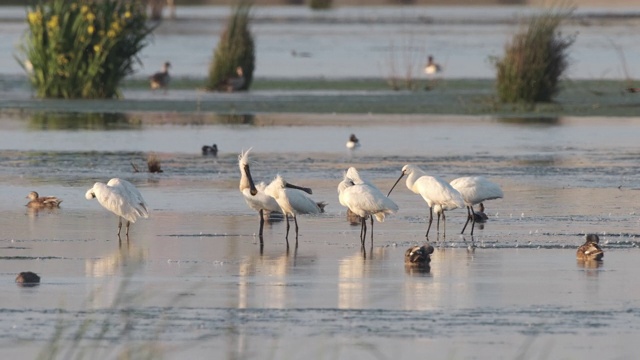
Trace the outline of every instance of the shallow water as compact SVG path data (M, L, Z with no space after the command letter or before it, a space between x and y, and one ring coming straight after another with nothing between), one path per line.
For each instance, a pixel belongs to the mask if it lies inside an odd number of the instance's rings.
M527 122L479 117L287 115L256 115L248 122L236 119L230 123L195 125L190 115L178 115L183 125L159 125L145 117L129 123L136 114L121 114L107 120L91 117L85 122L43 119L41 115L4 115L0 122L0 245L2 249L0 341L3 356L31 356L43 350L61 328L59 344L73 355L85 347L97 357L112 357L121 352L161 354L169 358L201 357L214 351L219 358L367 358L408 358L427 353L437 358L517 358L632 357L639 349L633 340L639 335L640 299L636 274L639 217L637 213L637 119L599 118L542 119ZM431 230L430 241L437 247L429 270L404 267L404 250L424 241L426 205L401 183L391 196L400 205L400 212L375 225L373 245L360 248L358 227L347 224L335 190L343 170L352 165L386 192L405 163L416 163L429 173L447 178L482 173L502 185L506 198L485 203L490 220L471 237L458 235L465 218L463 210L447 212L446 236ZM282 221L266 226L263 248L257 240L258 216L246 206L237 189L237 153L252 146L253 177L267 182L279 172L289 180L314 188L314 198L328 202L326 215L299 218L300 234L297 248L292 234L288 249ZM132 224L130 240L116 238L117 219L83 194L94 183L116 176L127 178L137 185L151 206L151 218ZM575 250L587 232L599 232L606 252L604 263L586 265L575 262ZM64 199L60 210L33 212L23 207L30 190ZM164 170L162 174L133 173L131 161L143 168L148 152L156 152ZM12 282L17 273L28 269L42 275L42 285L20 289ZM217 158L201 156L200 146L216 142L221 150ZM343 146L352 131L363 145L352 153Z
M258 7L253 10L254 22L252 26L256 42L256 62L255 77L307 77L347 78L403 76L407 68L411 68L414 78L424 78L422 71L427 55L432 54L444 69L442 78L495 78L495 73L489 57L502 55L505 44L519 28L519 21L540 9L519 6L455 7L339 7L329 11L315 12L304 6L292 7ZM640 55L637 15L640 11L640 6L630 6L621 8L579 8L575 14L580 20L563 28L561 33L576 36L576 42L570 47L571 63L568 74L571 78L620 79L640 77L640 65L635 61ZM136 76L146 77L158 70L166 60L172 63L171 73L177 76L205 77L217 42L229 11L229 7L190 7L178 6L178 21L164 21L154 33L153 41L140 55L144 66ZM24 19L24 9L16 7L1 7L0 13L0 54L0 74L23 74L23 70L13 57L26 27L20 20ZM390 70L395 66L396 75Z

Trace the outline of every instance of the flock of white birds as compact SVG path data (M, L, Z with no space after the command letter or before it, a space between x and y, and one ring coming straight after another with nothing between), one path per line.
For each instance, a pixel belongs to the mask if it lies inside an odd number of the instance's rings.
M473 206L488 200L503 198L503 192L499 185L481 176L465 177L458 178L449 183L435 176L428 175L416 165L407 164L403 168L400 176L386 196L373 183L363 178L355 167L348 168L337 188L340 204L359 217L361 224L360 239L364 247L367 230L367 218L371 225L371 241L373 241L373 231L374 217L380 222L384 221L386 215L395 213L400 207L388 196L405 175L407 188L424 199L429 209L429 219L426 237L428 237L433 220L433 213L438 214L437 231L439 232L440 216L443 220L443 233L446 227L445 211L466 207L468 214L462 233L471 221L471 236L479 214L474 211ZM241 174L239 188L249 207L257 211L260 216L259 239L263 243L263 231L266 213L277 212L282 213L286 220L286 235L287 245L290 226L290 217L294 222L297 243L299 230L297 215L306 214L318 214L324 212L325 203L311 199L312 189L291 184L279 175L267 185L263 182L255 183L250 170L249 149L239 155L238 163ZM134 185L124 179L114 178L107 183L96 182L85 194L86 199L96 199L106 209L118 216L118 236L120 236L123 220L126 220L126 233L128 237L130 224L135 223L137 218L149 218L148 206L141 194ZM52 197L40 197L34 192L27 196L31 199L29 207L53 205ZM352 134L347 144L347 148L354 148L358 142L357 138Z

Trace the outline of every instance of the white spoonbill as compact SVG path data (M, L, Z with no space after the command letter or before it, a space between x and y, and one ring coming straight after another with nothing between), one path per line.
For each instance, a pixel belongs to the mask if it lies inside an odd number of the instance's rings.
M275 179L265 188L265 193L271 196L275 199L286 219L286 234L285 238L288 245L288 235L290 227L289 220L289 216L293 217L296 229L296 244L298 237L298 226L296 214L316 214L323 213L326 203L322 202L316 202L306 195L312 193L311 189L297 186L288 183L278 174Z
M265 193L266 184L262 182L257 185L255 185L251 175L248 158L251 148L245 152L241 153L238 158L238 163L241 175L239 186L240 191L249 207L259 212L260 219L259 238L262 245L263 242L264 211L277 212L281 211L280 207L273 197Z
M466 227L470 221L472 222L471 233L472 236L476 220L476 215L473 209L474 205L482 203L484 201L496 199L503 197L503 192L499 185L481 176L472 176L470 177L462 177L455 179L450 182L451 186L457 190L461 194L468 212L468 216L464 226L461 232L461 234L465 232Z
M402 173L389 192L389 195L404 175L408 175L406 183L407 188L417 194L421 195L426 202L429 208L429 223L426 235L427 238L428 236L433 219L433 208L437 205L439 209L448 210L452 210L456 208L461 208L465 205L463 199L459 192L452 187L449 183L437 177L426 175L418 166L407 164L402 169ZM443 216L443 233L446 233L446 221ZM439 233L439 216L438 218L437 230Z
M122 225L122 219L127 220L126 231L128 237L129 231L130 223L135 223L138 217L149 218L148 206L140 193L134 185L125 180L117 178L113 178L106 184L97 181L90 190L86 191L85 197L89 200L96 198L101 205L108 210L117 215L119 219L118 230L119 237Z
M350 167L347 171L342 182L338 186L339 202L354 213L361 217L361 231L360 235L362 246L365 244L366 232L366 221L369 216L371 219L371 240L373 244L373 217L375 216L379 222L383 222L387 214L395 213L398 209L398 205L382 193L376 186L369 182L362 179L357 171L354 167Z

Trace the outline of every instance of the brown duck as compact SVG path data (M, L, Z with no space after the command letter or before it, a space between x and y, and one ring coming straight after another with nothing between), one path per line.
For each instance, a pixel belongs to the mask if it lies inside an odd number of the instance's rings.
M40 197L38 193L34 191L31 191L26 198L30 200L26 206L30 208L38 209L47 208L58 208L62 200L56 197L50 196Z
M588 261L593 260L598 261L602 259L604 255L603 251L599 245L599 239L598 235L594 234L587 234L585 243L578 248L577 253L577 260Z

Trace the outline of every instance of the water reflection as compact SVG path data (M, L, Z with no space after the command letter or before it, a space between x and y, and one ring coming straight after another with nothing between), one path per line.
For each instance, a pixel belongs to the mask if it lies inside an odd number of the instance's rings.
M389 247L376 247L370 249L368 254L363 248L356 253L340 260L338 272L338 308L343 309L357 309L365 307L370 299L369 293L372 289L370 287L370 282L365 280L370 277L375 277L383 268L376 263L386 261L389 256Z
M141 128L141 122L136 120L132 115L121 113L106 113L84 112L36 112L31 114L28 126L30 130L105 130L128 129L137 129Z
M265 254L261 249L259 254L246 257L240 261L238 274L239 275L237 308L250 308L254 307L279 308L287 308L290 295L292 283L290 277L294 269L298 266L304 267L316 261L315 256L298 256L297 249L295 246L292 250L288 249L282 253L276 254Z
M501 123L521 125L560 125L562 119L558 117L547 117L543 116L537 117L523 116L521 117L498 117L497 121Z
M145 262L145 261L148 256L147 251L144 250L126 240L123 241L117 250L101 258L87 258L85 261L85 275L88 277L105 277L117 275L120 275L121 269L126 267L133 268Z

